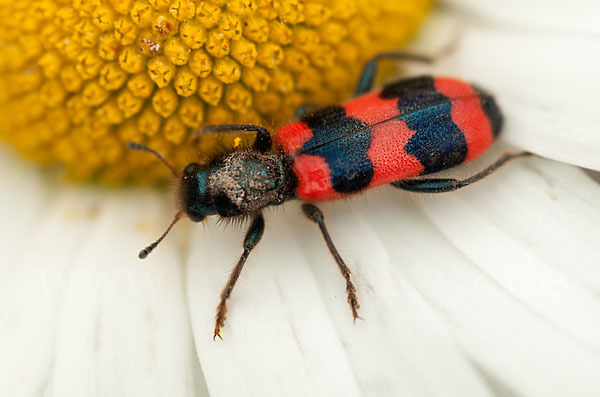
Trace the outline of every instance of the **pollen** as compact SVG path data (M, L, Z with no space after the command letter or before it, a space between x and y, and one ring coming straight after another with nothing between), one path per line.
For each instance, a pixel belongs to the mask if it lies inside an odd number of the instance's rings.
M71 178L115 184L125 182L154 183L169 179L169 172L149 156L127 150L126 142L133 141L149 145L163 154L179 170L192 159L194 153L209 151L226 140L236 147L247 141L239 136L192 138L194 131L208 124L233 123L255 123L275 131L282 124L291 121L297 107L304 103L328 105L346 99L351 95L363 63L378 52L397 48L409 39L431 6L431 0L76 0L0 1L0 135L0 139L16 147L27 157L42 164L62 167Z

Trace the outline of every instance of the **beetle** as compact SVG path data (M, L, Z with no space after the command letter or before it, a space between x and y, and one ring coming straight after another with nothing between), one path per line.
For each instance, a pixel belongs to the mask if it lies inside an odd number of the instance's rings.
M384 184L417 193L438 193L454 191L482 179L510 160L530 153L507 153L481 172L462 180L446 178L415 178L453 167L478 157L490 147L502 128L503 118L497 103L491 95L478 87L453 78L424 76L406 79L384 86L381 90L370 93L379 62L383 59L402 59L430 62L428 57L398 52L378 54L365 65L355 92L355 98L341 105L330 106L311 112L300 111L299 120L284 126L276 132L274 151L270 132L262 126L235 124L205 126L198 134L247 133L256 135L252 148L228 150L205 164L189 163L180 176L161 155L149 147L136 143L128 143L130 148L152 153L166 165L178 182L179 210L165 232L154 242L139 252L139 258L145 258L165 237L177 221L185 215L192 221L199 222L212 215L228 218L248 217L252 219L243 243L243 252L222 291L217 309L213 338L220 337L227 313L227 302L248 257L262 238L265 225L261 211L267 206L276 206L293 199L301 200L304 215L317 225L346 283L347 299L354 321L358 318L359 303L350 270L338 252L325 225L323 212L314 204L348 196Z

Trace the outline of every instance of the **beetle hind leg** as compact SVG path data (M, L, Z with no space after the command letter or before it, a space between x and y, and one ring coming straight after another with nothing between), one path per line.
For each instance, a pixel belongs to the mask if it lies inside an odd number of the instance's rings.
M356 288L351 279L351 272L338 252L332 241L324 222L324 216L320 209L311 204L306 203L302 205L302 209L305 216L318 225L329 250L340 270L345 280L346 284L347 300L351 310L354 322L359 318L358 314L358 310L360 306L356 293Z
M420 193L441 193L454 191L476 182L484 178L512 159L532 155L528 152L513 153L507 152L494 163L480 172L468 178L461 180L445 178L409 179L392 182L391 185L400 189Z

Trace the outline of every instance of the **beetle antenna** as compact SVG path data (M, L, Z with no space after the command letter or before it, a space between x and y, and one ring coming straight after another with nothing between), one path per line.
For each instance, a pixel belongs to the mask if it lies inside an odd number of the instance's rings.
M128 148L135 150L148 152L154 154L170 171L175 178L179 178L178 174L174 169L166 160L163 156L156 151L152 149L147 146L134 142L128 142L127 144Z
M181 219L182 215L182 211L178 211L175 215L171 223L162 235L154 242L139 252L138 257L141 259L145 259L156 247L165 237L170 231L175 224Z

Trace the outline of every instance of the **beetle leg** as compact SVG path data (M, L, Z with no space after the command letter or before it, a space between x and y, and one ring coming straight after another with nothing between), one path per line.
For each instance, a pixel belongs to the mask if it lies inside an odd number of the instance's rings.
M303 103L297 108L296 109L294 115L296 119L300 119L301 118L308 114L314 113L316 111L322 108L323 108L323 106L313 103Z
M227 311L227 302L236 283L240 275L246 261L249 255L254 248L261 240L264 230L265 225L263 216L260 213L253 221L246 234L243 246L243 252L238 262L232 272L225 287L221 293L220 302L217 308L213 338L213 340L217 337L222 338L220 333L225 323Z
M508 152L490 166L478 173L468 178L461 180L445 178L411 179L392 182L391 185L397 188L413 192L424 193L442 193L457 190L480 180L489 175L497 169L509 161L515 158L531 155L528 151L515 154Z
M253 149L261 153L266 153L270 151L272 144L272 140L269 131L265 128L260 126L248 124L223 124L219 125L209 125L195 131L192 135L192 140L197 140L200 136L208 134L229 133L241 132L242 133L256 133L256 139L253 145Z
M448 43L434 55L428 55L413 53L406 51L397 51L383 52L376 55L369 61L364 66L360 76L359 81L355 90L355 96L363 95L371 90L373 85L375 76L377 72L379 60L395 60L410 61L431 64L452 52L456 47L462 36L462 32L458 32L449 43Z
M377 72L379 62L382 60L405 60L426 63L433 63L433 57L405 52L385 52L383 53L379 53L366 63L362 70L355 92L355 96L359 96L371 91L374 83L374 79Z
M351 273L350 269L347 266L335 247L324 223L324 219L323 214L320 209L311 204L305 203L301 206L306 217L318 224L324 239L330 252L338 266L346 282L347 300L350 306L354 322L358 317L358 310L360 306L356 293L356 289L350 277Z

